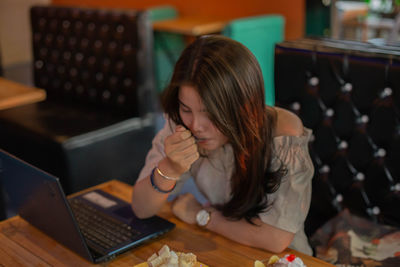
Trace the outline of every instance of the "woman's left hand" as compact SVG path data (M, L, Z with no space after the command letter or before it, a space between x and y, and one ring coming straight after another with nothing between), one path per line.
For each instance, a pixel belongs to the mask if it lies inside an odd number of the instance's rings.
M196 224L196 216L199 211L203 208L202 206L196 199L192 194L189 193L178 196L177 199L173 202L172 207L172 211L174 214L176 216L181 220L189 224Z

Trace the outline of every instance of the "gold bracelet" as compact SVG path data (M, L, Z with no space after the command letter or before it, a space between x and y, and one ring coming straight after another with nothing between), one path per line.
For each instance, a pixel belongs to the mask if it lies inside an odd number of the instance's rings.
M169 180L178 181L179 179L180 178L171 177L166 175L162 173L160 169L159 169L157 165L156 169L158 174L164 178Z

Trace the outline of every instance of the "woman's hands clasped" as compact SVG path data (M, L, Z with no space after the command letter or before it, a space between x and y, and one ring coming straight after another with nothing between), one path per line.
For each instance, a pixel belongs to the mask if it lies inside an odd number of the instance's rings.
M165 161L163 167L168 169L168 175L174 177L180 177L184 173L189 170L191 166L199 157L198 148L194 138L189 130L180 125L177 125L174 133L166 138L164 142L164 147L166 155ZM169 166L165 166L166 163Z

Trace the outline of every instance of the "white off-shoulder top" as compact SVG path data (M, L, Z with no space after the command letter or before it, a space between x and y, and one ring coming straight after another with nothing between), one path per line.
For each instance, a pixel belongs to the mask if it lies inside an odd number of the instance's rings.
M273 139L273 149L272 168L277 168L283 163L287 171L278 190L275 193L267 195L269 203L273 203L267 211L260 214L260 219L265 223L295 234L294 238L289 247L306 254L311 255L312 251L307 238L304 232L304 222L309 209L311 198L312 180L314 169L308 150L308 142L311 135L311 129L304 128L302 136L278 136ZM201 157L195 162L187 173L183 174L173 193L179 192L184 182L192 176L199 190L208 200L212 204L222 204L227 202L230 198L230 180L234 167L233 149L229 143L222 147L214 151L207 157ZM139 176L138 181L148 176L156 165L165 157L164 148L164 139L173 133L175 125L171 120L167 120L162 130L160 130L153 140L151 150L148 152L145 165L141 171Z

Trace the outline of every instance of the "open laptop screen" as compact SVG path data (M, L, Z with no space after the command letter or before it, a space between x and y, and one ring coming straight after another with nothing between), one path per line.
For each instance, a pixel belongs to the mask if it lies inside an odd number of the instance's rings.
M157 216L142 220L137 218L132 211L129 203L99 190L90 191L68 200L67 199L57 178L1 150L0 151L1 178L6 194L11 202L18 208L19 215L31 224L86 259L95 262L105 261L112 258L121 253L150 239L158 236L174 228L174 224ZM134 229L136 234L122 243L106 249L102 249L87 238L88 231L81 226L76 216L77 209L72 210L69 201L75 200L80 201L80 208L85 207L93 209L103 217L109 217L113 220ZM93 230L101 235L103 228L98 228Z

